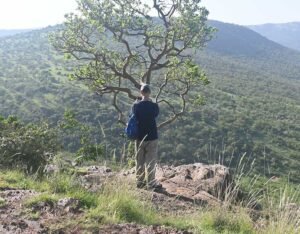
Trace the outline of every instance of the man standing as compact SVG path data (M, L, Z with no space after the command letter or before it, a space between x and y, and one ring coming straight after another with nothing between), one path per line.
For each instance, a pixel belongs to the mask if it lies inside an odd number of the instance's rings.
M146 187L149 189L160 189L162 186L155 179L155 170L157 159L158 134L157 131L156 118L159 113L159 108L157 103L153 103L150 97L151 91L149 85L143 84L141 87L142 100L133 106L133 111L135 115L138 122L138 138L136 141L136 173L137 187L142 188Z

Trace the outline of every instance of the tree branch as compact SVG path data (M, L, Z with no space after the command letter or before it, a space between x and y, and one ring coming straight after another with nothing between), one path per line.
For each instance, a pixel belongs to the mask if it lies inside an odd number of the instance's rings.
M117 111L118 113L118 122L119 122L125 126L126 126L126 122L123 120L125 119L124 115L122 111L118 105L117 102L117 98L118 92L114 92L113 101L113 103L112 104Z
M129 88L119 87L107 86L102 89L100 89L100 92L103 92L101 91L106 92L106 91L117 92L115 91L127 93L128 97L133 100L135 100L139 97L134 95L133 95L130 89Z
M185 84L186 86L184 91L180 94L179 95L182 101L182 107L180 111L176 113L174 107L169 103L163 100L162 101L166 103L173 108L172 110L174 115L165 121L159 124L158 127L160 129L169 124L175 121L176 119L184 114L186 110L186 101L185 97L188 93L190 89L190 86L188 82L185 82Z
M158 99L160 96L162 92L162 91L167 84L168 80L167 77L167 73L165 76L165 80L163 84L161 85L157 94L155 98L155 102L158 103Z

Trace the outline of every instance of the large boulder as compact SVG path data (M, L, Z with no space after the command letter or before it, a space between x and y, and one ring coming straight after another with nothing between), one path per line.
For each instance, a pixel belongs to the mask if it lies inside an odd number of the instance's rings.
M157 168L156 175L157 180L161 183L163 187L162 192L167 195L176 197L180 198L184 200L191 201L202 204L208 204L213 205L220 204L225 197L226 193L230 193L230 189L233 185L232 177L228 168L224 166L218 164L212 165L207 165L199 163L183 165L177 167L173 166L162 166Z

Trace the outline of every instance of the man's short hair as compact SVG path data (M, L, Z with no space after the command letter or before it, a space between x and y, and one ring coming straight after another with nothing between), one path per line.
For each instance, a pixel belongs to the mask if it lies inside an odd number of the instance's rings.
M142 84L140 90L141 92L146 93L151 93L151 90L149 85L147 84Z

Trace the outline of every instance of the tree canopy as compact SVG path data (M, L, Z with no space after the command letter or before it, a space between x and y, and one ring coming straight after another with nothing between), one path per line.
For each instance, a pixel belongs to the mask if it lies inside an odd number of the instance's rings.
M193 88L209 82L205 75L193 61L193 52L197 49L204 47L212 37L214 29L206 24L208 12L201 4L201 0L167 0L163 1L153 0L150 7L149 1L133 0L78 0L78 14L73 13L66 15L65 27L56 34L51 42L57 50L66 54L68 58L74 58L80 62L71 77L78 80L82 80L94 91L100 95L110 95L114 106L119 115L119 121L125 124L124 112L125 108L123 100L136 100L139 96L138 92L142 82L149 84L153 87L153 93L154 101L164 106L165 118L158 126L162 127L172 122L186 112L188 104L195 102L198 97L190 95Z

